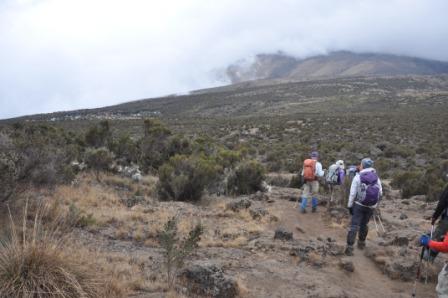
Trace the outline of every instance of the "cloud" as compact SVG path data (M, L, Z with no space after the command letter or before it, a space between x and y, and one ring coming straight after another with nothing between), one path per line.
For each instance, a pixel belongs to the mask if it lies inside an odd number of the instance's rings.
M210 73L239 59L262 53L282 51L300 58L336 50L370 51L401 54L448 61L448 19L444 16L448 8L448 2L441 0L352 0L340 1L326 0L316 1L294 0L225 0L219 1L197 0L167 0L163 1L125 0L6 0L0 3L0 118L51 111L103 106L130 100L183 92L219 84Z

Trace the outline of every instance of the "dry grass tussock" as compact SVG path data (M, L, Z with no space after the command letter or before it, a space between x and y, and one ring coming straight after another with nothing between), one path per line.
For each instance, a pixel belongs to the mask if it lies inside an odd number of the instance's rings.
M21 228L16 227L10 212L10 235L0 241L0 297L64 297L68 298L75 297L120 297L123 292L118 288L111 286L98 275L92 265L88 265L74 250L69 250L60 234L57 230L45 230L42 221L42 213L38 212L35 214L31 228L28 228L27 215L27 207L26 205Z

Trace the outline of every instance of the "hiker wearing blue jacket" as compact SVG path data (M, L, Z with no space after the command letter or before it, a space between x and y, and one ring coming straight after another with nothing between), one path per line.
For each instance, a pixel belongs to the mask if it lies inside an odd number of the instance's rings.
M349 256L353 255L353 247L358 233L358 240L357 244L359 249L363 249L365 247L365 243L368 232L368 224L370 219L382 196L382 187L381 182L373 166L373 161L369 158L365 158L361 161L360 172L354 177L351 185L349 198L347 206L352 216L350 226L347 237L347 246L345 252L345 254Z

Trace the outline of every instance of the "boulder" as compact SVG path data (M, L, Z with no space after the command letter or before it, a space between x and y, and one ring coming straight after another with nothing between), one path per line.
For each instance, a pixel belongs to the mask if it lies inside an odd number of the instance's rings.
M342 258L339 263L339 267L344 270L348 272L354 272L355 268L353 262L350 258Z
M289 241L293 240L293 233L282 228L279 228L275 231L274 240L280 240Z
M401 213L399 217L401 221L402 220L409 218L408 217L405 213Z
M215 298L237 297L238 293L238 286L236 281L232 278L228 276L223 272L222 268L214 264L204 263L206 264L195 264L183 270L179 275L179 281L186 288L188 293L194 296L217 297Z
M226 205L227 209L229 209L235 212L239 211L240 210L249 208L251 205L251 201L245 198L243 199L235 200L231 202L230 202Z
M132 180L136 182L140 182L142 178L142 175L140 173L137 173L133 174L131 178L132 178Z

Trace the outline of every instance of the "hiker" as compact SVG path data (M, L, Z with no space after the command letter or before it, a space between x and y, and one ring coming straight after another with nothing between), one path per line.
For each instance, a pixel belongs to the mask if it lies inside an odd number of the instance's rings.
M435 225L436 221L441 218L438 223L433 235L433 238L437 240L442 240L445 235L448 231L448 184L444 190L441 194L436 208L432 216L431 225ZM438 254L438 251L430 249L429 252L429 259L426 254L424 258L433 262Z
M301 199L300 209L302 213L306 213L307 202L309 197L311 197L312 212L316 212L318 204L317 195L319 191L319 183L318 178L324 176L324 172L322 168L322 164L318 161L319 155L317 151L313 151L310 156L310 159L306 159L303 164L302 175L304 182L304 188Z
M359 249L364 249L366 239L368 232L368 223L382 195L382 187L381 182L373 166L373 161L369 158L365 158L361 160L360 168L360 172L354 177L351 185L348 206L349 211L352 216L349 231L347 237L347 246L345 252L345 254L349 256L353 255L353 247L358 233L358 240L357 244Z
M428 248L432 251L447 253L448 251L448 234L446 234L442 242L431 240L429 235L421 235L420 242L421 245ZM448 297L448 267L446 263L438 276L438 282L436 287L436 291L439 297Z
M331 203L338 205L342 204L344 196L345 190L343 186L345 178L345 166L343 160L338 160L335 164L331 165L328 170L326 177L326 181L330 188L330 199L328 203L328 209Z

